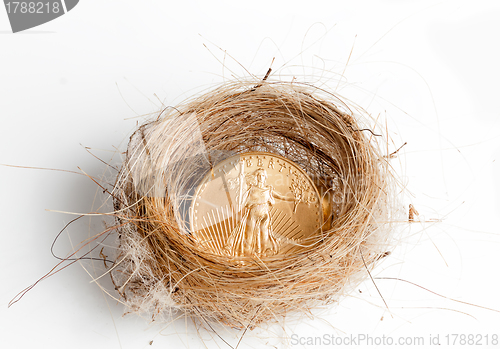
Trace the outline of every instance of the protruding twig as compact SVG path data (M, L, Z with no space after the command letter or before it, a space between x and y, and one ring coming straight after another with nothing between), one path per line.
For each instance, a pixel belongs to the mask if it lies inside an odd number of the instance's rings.
M390 159L395 157L398 152L406 145L407 145L407 142L406 142L401 146L397 149L397 150L386 156L385 157Z
M268 78L271 72L272 72L272 68L270 66L267 72L261 82L262 83L260 83L253 88L252 91L253 91L258 88L262 86L263 82L265 82ZM271 66L273 63L275 58L274 57L271 63Z

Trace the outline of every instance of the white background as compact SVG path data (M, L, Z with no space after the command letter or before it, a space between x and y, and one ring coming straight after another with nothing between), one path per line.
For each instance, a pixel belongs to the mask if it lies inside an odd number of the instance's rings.
M403 279L452 299L498 310L488 310L446 299L404 281L376 280L389 309L389 313L370 280L359 286L337 306L286 325L286 333L276 326L263 333L247 332L240 348L266 344L283 347L291 336L353 335L425 337L440 335L442 345L446 334L500 335L500 302L498 293L500 184L500 114L498 105L500 73L500 3L496 1L178 1L81 1L71 12L53 21L18 34L11 34L6 12L0 9L0 164L59 169L86 173L113 182L114 172L86 151L85 147L106 161L118 166L131 131L163 105L173 105L210 86L235 77L264 76L274 57L272 79L305 81L320 84L357 102L389 129L389 153L406 143L393 163L406 187L402 202L416 206L420 221L402 230L399 247L372 275ZM167 325L154 325L134 315L122 317L123 307L103 294L80 265L74 265L39 284L18 303L7 310L7 303L20 291L45 274L58 262L49 254L52 240L73 215L47 211L88 212L99 209L101 199L95 184L85 176L72 173L0 166L1 239L0 340L5 348L97 348L202 347L201 335L207 347L227 347L210 332L199 332L185 318ZM69 228L73 243L102 230L100 217ZM67 233L55 249L60 255L71 249ZM235 347L240 333L230 332L220 334Z

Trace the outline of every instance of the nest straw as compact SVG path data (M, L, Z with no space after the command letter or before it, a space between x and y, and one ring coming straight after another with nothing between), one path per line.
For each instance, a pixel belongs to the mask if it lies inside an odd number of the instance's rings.
M338 301L352 286L369 276L369 272L387 250L391 234L391 210L393 206L393 182L387 161L381 154L384 139L363 123L370 119L355 112L336 95L305 84L278 82L238 82L229 83L174 108L162 111L157 119L141 126L131 137L124 162L114 188L115 206L118 216L120 246L111 275L117 290L130 311L150 315L154 321L178 309L201 322L216 322L236 328L251 328L257 325L282 319L286 314L295 311L307 311L319 305ZM244 267L231 265L224 256L213 254L200 246L192 237L186 211L198 182L222 159L250 151L262 151L284 156L297 164L317 183L324 202L330 203L331 210L321 233L310 237L292 254L276 255L253 261Z

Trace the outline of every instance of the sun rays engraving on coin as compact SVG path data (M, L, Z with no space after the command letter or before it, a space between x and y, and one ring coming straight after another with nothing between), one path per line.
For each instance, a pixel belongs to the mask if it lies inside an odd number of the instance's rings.
M253 152L233 156L215 165L200 183L193 198L190 210L190 224L193 237L200 247L213 253L232 259L242 257L258 258L291 252L306 239L320 232L323 218L320 196L314 184L305 172L290 160L274 154L262 152Z

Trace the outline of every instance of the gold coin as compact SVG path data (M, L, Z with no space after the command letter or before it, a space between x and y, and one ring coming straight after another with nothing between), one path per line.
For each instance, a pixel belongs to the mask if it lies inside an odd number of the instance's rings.
M197 187L190 209L190 224L193 237L200 247L212 253L232 258L245 257L259 258L273 255L290 253L306 246L308 238L318 234L321 230L323 217L322 202L314 183L304 171L290 160L274 154L262 152L249 152L230 157L215 165Z

